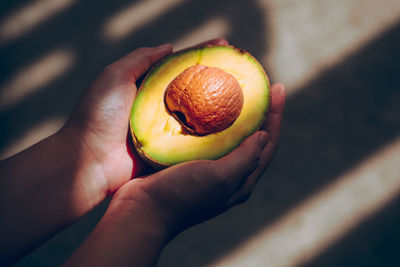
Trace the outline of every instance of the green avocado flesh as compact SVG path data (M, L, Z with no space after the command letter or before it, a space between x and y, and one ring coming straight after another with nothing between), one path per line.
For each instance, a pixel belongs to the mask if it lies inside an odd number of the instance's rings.
M270 87L268 79L261 65L249 54L243 50L228 46L211 46L186 50L171 55L153 68L142 83L132 107L130 119L130 128L136 150L146 161L157 167L169 166L182 162L201 159L216 159L225 155L237 147L243 140L261 127L268 113L270 102ZM223 131L202 136L194 135L187 133L177 120L167 112L164 102L164 94L167 87L174 78L187 68L197 64L212 67L217 67L231 74L236 78L243 90L244 101L242 110L239 116L231 126Z

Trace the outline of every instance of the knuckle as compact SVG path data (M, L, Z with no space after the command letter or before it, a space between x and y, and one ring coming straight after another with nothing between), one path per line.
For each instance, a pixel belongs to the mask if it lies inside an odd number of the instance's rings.
M136 48L136 52L139 54L145 53L149 53L151 49L150 47L141 47L137 49Z
M217 168L213 168L212 173L212 175L216 181L221 182L225 182L226 180L226 174L224 174L224 173L221 169Z
M138 50L141 51L148 51L152 49L151 47L143 46L141 47L139 47Z
M103 68L102 74L108 74L106 75L111 74L115 71L115 69L114 64L112 64L114 63L110 64Z
M250 155L251 160L248 165L250 171L254 170L260 164L262 155L262 152L259 147L254 146L251 151L250 153L251 157Z
M226 178L226 176L223 171L219 168L211 168L213 169L209 170L210 174L210 176L212 176L214 180L218 182L218 183L223 182L225 182Z
M223 169L219 168L212 168L210 176L213 177L213 181L214 179L216 185L219 189L219 191L221 191L225 193L230 193L232 192L234 187L232 179Z
M262 152L261 148L258 146L253 146L252 151L251 149L251 154L256 162L257 161L260 159Z
M102 77L109 79L110 77L114 77L118 76L120 72L119 68L116 67L116 64L113 63L109 65L105 66L101 74Z

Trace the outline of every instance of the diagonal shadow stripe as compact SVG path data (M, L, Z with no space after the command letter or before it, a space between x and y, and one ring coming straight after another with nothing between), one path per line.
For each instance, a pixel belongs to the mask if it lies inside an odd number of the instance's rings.
M27 62L35 61L39 57L55 47L62 46L69 46L75 48L100 45L102 47L98 34L98 29L102 28L105 19L115 12L116 12L128 5L138 1L98 1L90 0L88 1L78 1L55 16L49 18L27 32L18 38L0 47L0 53L2 56L0 82L6 78L13 75L22 66ZM13 8L9 7L16 3L8 3L8 8L2 9L0 15L3 19L10 12L17 12L23 5ZM83 51L83 57L88 51ZM9 8L10 11L6 12Z
M0 149L9 143L19 138L21 133L50 118L70 115L73 104L82 90L87 86L94 75L104 66L134 48L144 44L142 40L146 40L147 45L160 43L181 38L193 28L213 17L221 14L231 26L231 30L228 36L237 46L245 48L257 56L264 55L266 47L265 32L263 18L265 12L260 9L255 1L223 1L217 2L221 5L205 6L197 1L189 1L176 9L156 19L119 43L103 43L99 36L100 27L113 9L104 6L104 2L100 2L97 9L91 10L94 1L79 1L77 5L30 32L13 45L2 50L7 55L7 61L10 65L9 73L15 71L23 62L32 60L50 49L61 45L75 50L78 59L77 68L49 84L0 115L0 127L7 130L2 131L0 141ZM81 241L105 209L97 209L82 220L84 225L73 226L57 236L36 252L18 264L22 266L46 265L59 265ZM243 26L252 29L256 36L242 35ZM124 6L126 2L117 0L115 6ZM186 14L194 14L196 21ZM190 20L186 23L181 23L186 19ZM51 251L51 258L48 251ZM179 24L179 28L174 27Z
M333 68L323 73L316 79L299 90L287 100L287 104L279 151L270 169L258 186L251 200L247 204L233 210L227 214L187 232L175 240L165 252L159 266L205 266L232 249L240 245L242 241L255 234L298 203L302 202L306 197L313 194L377 150L400 135L400 82L397 76L397 66L400 59L400 53L396 46L400 40L400 25L397 25L368 45ZM185 253L181 252L186 246Z
M11 0L5 0L0 2L0 18L2 18L6 16L8 14L12 13L26 5L28 3L32 1L30 0L13 1Z
M400 58L397 46L399 42L399 25L359 52L320 76L288 99L288 103L279 153L266 177L260 183L254 196L248 204L210 222L190 230L172 243L163 255L160 266L203 266L233 248L303 199L334 179L399 134L399 84L396 78L396 65ZM179 38L200 22L220 13L226 15L233 26L229 37L235 45L245 48L258 56L265 54L265 29L260 28L263 13L259 11L254 0L241 5L238 1L229 6L214 5L212 10L204 6L211 1L188 2L152 22L119 43L113 44L105 43L100 39L98 30L110 10L102 1L91 18L85 17L95 1L81 1L73 9L49 22L57 26L41 26L17 42L32 44L32 50L24 51L27 46L19 43L5 51L14 55L22 52L21 57L33 58L57 44L68 44L77 50L79 59L78 68L52 83L0 116L0 128L8 130L1 135L0 148L19 137L19 133L52 116L66 116L70 111L80 92L100 68L114 59L140 45L146 40L147 44L154 44ZM126 3L116 1L115 11ZM60 261L68 254L68 250L54 261ZM56 31L66 35L61 38ZM252 30L243 35L247 28ZM188 20L187 25L180 22ZM53 34L53 40L47 40ZM194 13L193 18L187 14Z
M247 13L242 12L244 6L237 0L237 5L232 5L233 1L220 1L210 9L205 2L197 1L187 1L182 5L159 17L119 43L112 43L104 42L99 31L104 24L103 19L106 8L99 9L100 14L92 14L95 19L85 24L86 19L85 14L75 15L81 9L90 9L90 5L81 4L65 12L62 16L52 19L50 25L46 25L42 33L40 27L21 40L18 45L5 48L2 52L9 56L4 61L13 66L21 62L13 62L13 58L31 58L53 47L62 45L73 49L77 55L77 67L63 76L48 84L23 100L0 113L0 127L8 130L2 133L0 141L0 150L4 149L7 145L19 139L22 134L41 122L53 117L68 117L82 90L88 86L91 80L103 67L137 47L144 45L142 40L146 40L147 45L157 44L176 39L186 34L192 28L213 16L220 14L227 18L231 30L228 37L238 46L244 47L256 55L263 55L267 47L263 45L265 41L262 19L263 14L253 0L245 3ZM254 28L254 37L243 35L240 31L245 27ZM64 34L57 34L48 42L44 42L56 29ZM78 16L72 25L64 22ZM27 44L32 44L31 54L25 49ZM57 27L52 26L53 23L61 26ZM5 66L9 71L13 68ZM75 32L75 28L81 29ZM44 45L38 45L41 41ZM1 75L7 76L7 72ZM188 22L183 24L182 21Z
M398 198L382 210L372 218L360 225L356 229L325 252L315 259L302 266L324 266L328 267L332 266L347 266L362 267L360 266L379 267L381 266L390 267L400 266L400 259L398 255L400 235L400 215L399 211L400 203L400 198Z

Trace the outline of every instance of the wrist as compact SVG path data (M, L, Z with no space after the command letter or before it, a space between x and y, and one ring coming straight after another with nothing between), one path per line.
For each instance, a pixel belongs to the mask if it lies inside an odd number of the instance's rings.
M80 193L80 198L84 199L85 203L80 203L83 212L86 213L106 198L108 191L108 187L101 162L97 158L93 156L91 151L87 147L83 139L77 134L74 128L65 126L50 138L54 139L54 148L58 149L59 153L63 153L64 163L68 164L68 168L70 172L69 177L74 180L74 184L77 187L75 191Z
M133 264L136 266L155 266L163 248L171 238L169 230L156 213L150 211L141 204L133 200L122 197L118 191L110 204L106 212L94 230L85 241L71 256L66 262L65 266L86 266L90 265L101 266L129 266ZM97 251L102 251L101 255Z
M162 244L166 244L169 240L173 238L174 234L173 228L171 226L165 218L164 213L156 208L153 204L142 197L143 192L139 192L133 195L123 196L124 192L119 191L116 194L110 204L102 220L106 221L117 222L124 225L133 233L139 233L153 241Z
M84 156L85 152L79 149L79 141L63 129L58 132L27 149L3 161L0 171L2 177L1 194L1 201L12 205L12 209L6 208L0 208L0 215L3 227L0 231L1 240L0 247L9 260L14 260L31 250L71 223L75 221L88 212L105 198L106 194L104 182L96 179L102 175L98 165L89 158Z

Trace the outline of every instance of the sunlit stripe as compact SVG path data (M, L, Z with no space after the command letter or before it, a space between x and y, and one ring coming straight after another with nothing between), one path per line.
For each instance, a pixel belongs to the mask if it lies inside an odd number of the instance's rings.
M35 90L47 84L71 69L76 60L75 54L71 50L65 49L58 49L44 56L35 62L25 67L11 79L0 86L0 111L14 104L35 91Z
M104 30L104 38L111 40L117 40L122 38L130 34L136 30L140 27L152 21L157 17L171 9L175 6L185 1L183 0L171 0L167 1L163 0L143 0L125 8L118 13L114 15L105 23Z
M256 267L260 266L283 267L298 266L314 258L359 224L381 209L400 194L400 138L393 143L386 147L364 162L313 196L261 231L254 237L242 245L236 250L211 265L215 267L227 266L231 267L242 266L249 266Z
M18 37L31 29L41 22L58 13L66 8L76 1L74 0L37 0L29 3L25 6L9 15L4 18L0 24L0 43L3 43L9 40L14 39Z
M213 38L225 37L229 34L230 26L226 18L222 17L217 17L208 20L203 24L197 27L192 30L182 38L173 42L174 48L178 50L182 49Z
M0 160L6 158L19 152L23 150L58 131L64 124L67 118L57 117L58 118L53 118L43 122L36 126L32 129L26 131L23 136L16 141L7 145L0 153Z
M377 38L389 28L400 22L400 5L398 0L387 0L383 1L369 0L340 0L336 1L326 0L310 0L305 3L303 1L259 0L261 6L265 8L269 15L265 17L266 29L274 29L266 34L269 48L263 60L264 64L270 69L276 81L281 81L285 83L290 95L318 76L322 71L326 70L339 63L350 55L355 53L367 43Z

